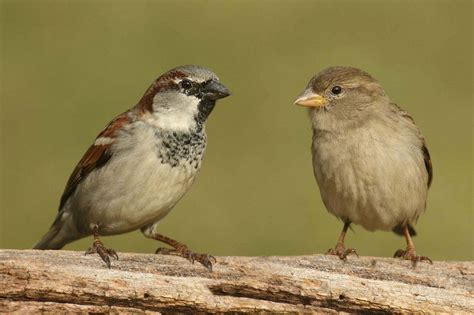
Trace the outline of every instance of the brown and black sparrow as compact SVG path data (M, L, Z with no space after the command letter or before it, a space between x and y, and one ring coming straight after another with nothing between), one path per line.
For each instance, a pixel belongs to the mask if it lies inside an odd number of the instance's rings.
M354 249L345 249L344 244L345 235L351 223L359 224L369 231L379 230L391 230L405 237L407 245L406 250L398 250L394 256L411 260L415 263L421 260L432 261L427 257L417 255L412 238L416 233L413 227L419 216L426 208L427 193L431 183L433 174L430 156L423 136L410 115L391 101L378 81L362 70L349 67L331 67L322 71L312 78L303 93L297 97L295 104L309 107L309 115L313 131L312 148L313 168L322 199L328 211L344 221L344 227L334 249L328 251L344 260L349 253L355 253Z
M115 251L105 247L98 237L102 235L115 235L140 229L145 236L168 244L173 248L158 248L157 253L179 255L192 261L196 260L211 270L214 258L206 254L194 254L186 245L158 233L157 223L165 217L190 188L201 168L201 162L207 142L204 124L215 106L217 100L229 96L230 92L210 70L197 66L190 65L174 68L156 79L134 107L116 117L98 136L79 162L69 179L60 201L59 212L54 222L44 237L35 245L34 249L59 249L70 242L90 235L94 237L93 245L86 253L97 253L110 268L110 257L118 258Z

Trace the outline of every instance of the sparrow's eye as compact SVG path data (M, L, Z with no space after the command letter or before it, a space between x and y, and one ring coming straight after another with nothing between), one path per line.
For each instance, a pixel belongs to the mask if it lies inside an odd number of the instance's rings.
M342 92L342 88L339 86L334 86L331 90L332 94L337 95L341 93Z
M181 87L186 90L190 89L192 86L193 85L192 82L186 79L183 79L180 83Z

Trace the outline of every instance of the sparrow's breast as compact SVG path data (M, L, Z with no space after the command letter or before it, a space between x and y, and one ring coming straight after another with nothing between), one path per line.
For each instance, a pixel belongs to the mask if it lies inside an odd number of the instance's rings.
M370 230L380 229L389 230L399 223L407 221L413 223L425 207L427 191L426 178L421 150L421 144L415 136L403 130L394 130L375 124L364 128L354 129L349 132L336 134L326 133L315 133L312 148L314 173L317 180L322 198L328 210L345 221L349 221L361 225Z
M171 209L184 195L188 191L198 174L206 144L205 134L185 134L164 132L138 121L133 128L119 137L113 146L114 154L107 165L92 173L85 179L80 188L79 197L74 199L74 207L85 215L78 216L82 221L77 223L81 229L86 229L92 224L98 224L102 234L115 234L128 232L158 221L168 214Z

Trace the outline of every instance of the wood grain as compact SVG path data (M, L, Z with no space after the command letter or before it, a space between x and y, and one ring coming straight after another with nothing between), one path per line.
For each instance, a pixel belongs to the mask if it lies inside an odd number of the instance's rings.
M200 265L191 263L178 257L145 254L119 253L120 260L113 261L111 270L107 268L98 256L84 256L81 252L62 251L15 250L0 250L0 312L103 312L116 313L219 312L291 312L324 313L351 312L391 312L395 313L414 312L474 312L474 262L449 262L419 263L414 269L410 262L389 258L367 257L350 257L345 263L334 257L321 255L282 257L219 257L212 273Z

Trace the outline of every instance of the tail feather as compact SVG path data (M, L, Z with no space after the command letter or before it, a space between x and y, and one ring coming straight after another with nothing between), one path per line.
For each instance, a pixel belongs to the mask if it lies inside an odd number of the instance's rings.
M404 231L405 225L397 225L391 230L396 234L402 236L404 235ZM407 224L410 235L411 236L416 236L417 234L415 229L409 224Z
M59 249L63 247L63 245L59 242L55 240L61 228L57 225L53 225L49 230L33 248L34 249Z
M41 239L32 249L60 249L73 240L76 239L74 233L71 233L67 227L68 227L66 220L68 216L63 213L59 213L54 222L48 231Z

